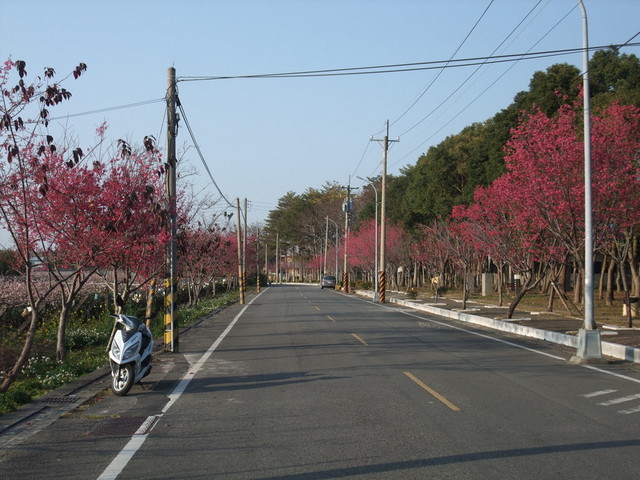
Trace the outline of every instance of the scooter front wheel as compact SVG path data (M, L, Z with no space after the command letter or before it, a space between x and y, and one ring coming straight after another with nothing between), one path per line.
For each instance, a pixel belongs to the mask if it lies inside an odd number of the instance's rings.
M112 378L112 383L111 387L114 394L119 396L123 396L127 394L133 385L134 377L134 369L132 364L127 364L120 367L115 373Z

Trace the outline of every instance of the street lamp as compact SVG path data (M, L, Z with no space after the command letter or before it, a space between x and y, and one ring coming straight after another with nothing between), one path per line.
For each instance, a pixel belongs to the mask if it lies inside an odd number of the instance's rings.
M339 229L338 224L327 216L327 220L331 222L335 225L336 229L336 242L335 261L335 276L338 277L338 262L339 240Z
M591 140L590 97L589 72L589 57L587 13L582 0L577 0L582 12L583 64L584 142L584 185L585 191L584 195L585 209L585 245L584 249L585 261L584 296L584 323L583 328L579 330L577 351L576 356L577 360L600 359L602 355L600 333L594 326L593 285L593 238L592 213Z
M357 178L364 181L369 183L374 190L375 194L375 242L374 265L374 302L379 302L378 281L378 191L374 184L373 180L367 177L367 179L358 176Z

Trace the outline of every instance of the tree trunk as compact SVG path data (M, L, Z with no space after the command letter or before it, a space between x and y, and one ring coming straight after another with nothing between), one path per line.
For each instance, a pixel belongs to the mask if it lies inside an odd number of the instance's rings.
M66 360L67 356L66 341L66 328L69 315L71 311L71 301L63 301L60 312L59 317L57 333L56 354L56 359L58 362L62 362Z
M525 280L516 294L514 298L509 306L507 313L507 319L511 319L519 303L523 299L527 292L531 290L536 287L540 280L539 276L535 281L532 275L524 275L520 275L525 277Z
M468 268L465 264L465 266L463 270L463 280L462 284L463 288L462 309L466 310L467 306L468 292Z
M0 393L6 392L14 381L24 365L30 357L38 325L40 321L40 314L37 308L32 308L30 314L30 321L29 326L21 352L18 358L14 364L5 374L2 384L0 384Z
M603 258L601 268L601 272L599 276L598 295L598 299L603 301L604 297L604 291L605 277L604 272L607 270L608 264L607 262L609 258L607 255L603 255Z
M606 298L606 306L613 306L614 296L614 273L616 264L613 260L609 262L607 270Z
M526 294L527 290L524 288L520 288L517 292L513 299L508 308L506 317L507 319L511 319L518 305L522 299Z
M547 308L548 313L549 312L553 312L555 295L555 289L552 281L548 287L549 293Z
M582 268L578 269L576 268L573 275L574 279L574 304L583 304L582 289L583 270Z
M640 272L638 266L634 260L637 256L638 242L636 236L632 243L632 247L628 251L628 262L630 269L632 280L632 296L636 297L640 296Z
M627 324L628 328L632 328L633 324L629 292L628 285L626 278L626 270L623 262L620 262L619 269L621 273L623 286L624 290L624 300L626 308L627 320Z
M114 310L116 312L120 311L119 310L117 299L118 299L118 282L119 284L117 273L117 268L114 266L113 268L112 266L113 272L112 296Z
M495 264L498 266L497 280L498 279L497 283L498 285L498 306L503 306L503 292L504 280L503 276L504 264L503 262L499 262L499 264Z

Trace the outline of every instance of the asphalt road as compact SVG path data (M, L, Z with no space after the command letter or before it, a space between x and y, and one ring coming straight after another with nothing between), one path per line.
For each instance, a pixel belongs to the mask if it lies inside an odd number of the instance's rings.
M0 462L1 479L302 479L480 479L487 478L636 479L640 470L640 371L623 365L584 366L568 363L571 352L542 342L516 339L373 303L315 286L272 286L245 306L234 306L200 322L180 337L181 353L159 355L146 388L135 386L127 397L101 396L98 400L67 415L15 447Z

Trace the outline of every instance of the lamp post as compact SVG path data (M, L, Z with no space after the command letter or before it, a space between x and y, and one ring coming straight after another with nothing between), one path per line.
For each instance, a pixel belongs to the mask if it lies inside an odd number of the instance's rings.
M582 13L583 63L584 141L584 173L585 242L584 251L585 261L584 296L584 326L579 332L576 360L598 359L602 357L600 333L594 326L593 285L593 237L592 214L592 186L591 163L591 131L590 108L589 61L588 30L587 14L582 0L577 0Z
M344 260L343 279L344 293L350 293L349 279L348 268L348 252L349 230L349 218L352 208L351 194L351 190L358 189L351 186L351 180L349 177L349 182L346 188L346 198L343 204L343 210L345 214L345 224L344 247Z
M277 231L276 236L276 284L280 284L280 260L279 239L279 234Z
M374 184L373 180L367 177L367 179L358 176L357 178L364 181L368 182L374 190L375 194L375 239L374 262L374 302L379 302L378 281L378 191Z
M325 235L324 252L323 265L322 276L326 275L327 256L328 242L328 234L329 220L327 215L326 220Z
M338 276L338 262L339 240L339 228L338 224L327 216L327 220L331 222L335 225L336 229L336 240L335 261L335 269L334 273L337 278Z

